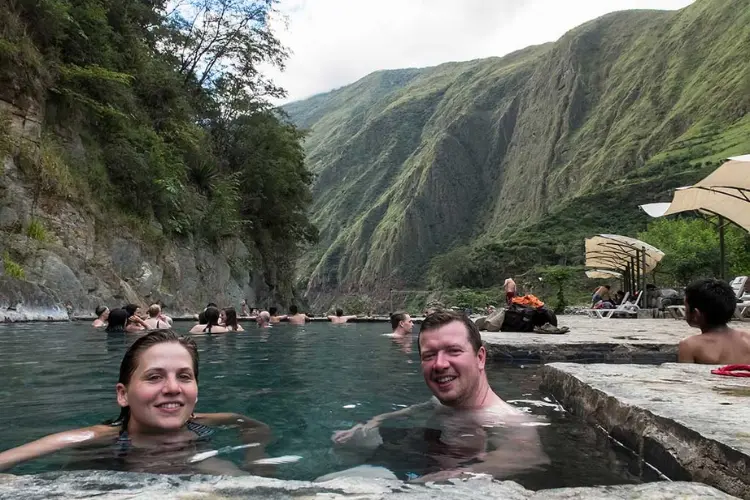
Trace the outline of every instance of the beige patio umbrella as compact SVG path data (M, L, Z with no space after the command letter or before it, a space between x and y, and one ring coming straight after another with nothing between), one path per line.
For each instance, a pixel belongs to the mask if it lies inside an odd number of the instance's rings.
M721 274L724 279L724 219L728 220L750 232L750 154L731 158L708 176L693 186L678 188L671 203L658 203L641 205L642 209L652 217L659 217L689 211L696 211L702 214L717 216L719 220L721 264Z
M616 271L599 269L592 270L587 270L585 273L588 278L595 279L603 279L618 278L618 279L622 278L622 274Z
M621 273L625 282L625 286L631 293L637 289L645 290L646 273L653 270L665 255L662 251L643 241L629 237L611 234L601 234L585 240L585 266L596 271L605 271Z

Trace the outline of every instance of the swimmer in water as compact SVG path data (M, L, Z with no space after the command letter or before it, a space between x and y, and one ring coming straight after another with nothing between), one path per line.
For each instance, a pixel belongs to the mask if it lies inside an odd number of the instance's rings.
M344 316L342 308L337 308L335 311L335 315L329 315L328 318L332 324L343 324L348 322L349 320L358 318L354 315Z
M189 333L194 334L206 333L209 334L219 334L226 333L229 331L226 327L219 324L220 316L220 312L217 307L209 306L204 312L204 319L205 323L196 325L191 329Z
M117 402L121 409L119 417L113 422L57 433L0 453L0 471L8 469L20 463L65 449L116 444L118 460L129 471L163 473L246 474L231 462L214 457L193 464L189 461L200 450L199 443L208 440L218 426L236 428L243 443L259 443L247 449L244 463L248 466L263 456L263 445L269 441L270 431L267 425L240 414L230 413L194 414L198 393L198 349L194 342L171 331L155 331L138 338L127 351L122 361L116 391Z
M413 321L409 314L404 312L398 312L390 315L390 320L392 329L392 333L385 335L392 337L394 343L398 344L405 353L411 353L412 341Z
M308 321L312 319L304 313L300 313L296 305L290 305L289 309L289 313L290 313L287 317L288 322L293 325L304 325Z
M230 308L222 309L220 317L220 324L224 326L229 331L237 332L244 331L243 327L239 324L237 315L236 310L232 307L228 307Z
M485 369L487 353L475 324L465 315L449 311L432 313L422 323L418 339L422 370L425 381L434 396L430 401L374 417L368 422L334 434L332 438L337 445L357 445L357 441L383 444L377 429L387 419L425 415L429 420L429 433L432 437L428 455L439 469L418 478L419 482L444 480L468 473L487 473L499 478L534 469L550 462L544 453L532 419L502 400L490 387Z
M136 333L144 332L144 328L139 324L129 321L130 314L124 309L118 308L110 311L108 317L108 322L106 328L106 332L111 333L115 332Z
M271 327L270 322L271 317L269 311L261 311L256 317L256 322L259 328L266 329Z
M97 319L91 324L95 328L99 328L106 327L110 311L108 307L102 306L98 306L95 310L95 314L97 315Z
M282 321L287 319L287 315L279 315L277 314L278 310L276 307L270 307L268 311L270 315L270 322L273 326L273 324L278 324Z
M122 308L128 313L128 317L127 321L128 331L148 330L148 326L145 321L141 318L139 314L141 311L139 306L135 304L131 303Z
M151 330L170 329L172 325L172 320L162 313L161 306L157 304L153 304L149 307L148 312L149 318L145 320L148 329Z

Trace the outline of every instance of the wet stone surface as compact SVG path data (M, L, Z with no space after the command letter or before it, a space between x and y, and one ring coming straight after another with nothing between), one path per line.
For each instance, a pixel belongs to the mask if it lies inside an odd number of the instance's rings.
M514 332L481 332L487 347L491 361L538 361L543 362L558 361L652 363L677 361L677 346L680 340L699 332L688 326L685 322L672 319L595 319L582 316L558 316L558 325L570 327L570 332L561 335Z
M709 371L716 366L670 363L659 366L553 363L542 368L542 389L555 397L571 412L601 426L616 439L629 447L671 479L700 481L742 498L750 498L750 379L713 375Z
M410 485L394 480L347 477L320 483L285 481L259 477L171 476L116 472L81 471L68 473L50 473L33 476L20 476L0 475L0 500L35 500L53 497L75 499L88 498L107 499L142 499L153 498L181 500L216 499L352 499L465 499L482 498L516 500L574 499L697 499L702 498L725 499L731 497L717 490L698 483L654 483L634 485L544 490L537 492L530 491L511 481L499 482L484 478L457 480L444 484Z

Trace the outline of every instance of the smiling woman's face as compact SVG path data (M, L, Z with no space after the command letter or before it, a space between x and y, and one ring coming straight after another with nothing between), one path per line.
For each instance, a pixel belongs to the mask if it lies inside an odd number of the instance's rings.
M153 346L142 353L137 361L137 366L127 385L118 383L116 388L118 403L121 407L130 406L130 418L127 430L132 433L153 433L178 431L183 427L192 414L197 400L198 390L192 359L188 350L177 342L164 342Z

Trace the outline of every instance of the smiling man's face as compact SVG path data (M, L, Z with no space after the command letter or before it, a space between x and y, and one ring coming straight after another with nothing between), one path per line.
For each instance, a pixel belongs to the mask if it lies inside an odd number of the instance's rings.
M419 341L421 362L424 378L429 388L442 404L453 407L459 407L475 400L485 368L486 352L483 346L476 352L471 344L466 326L459 321L453 321L438 328L421 333Z

